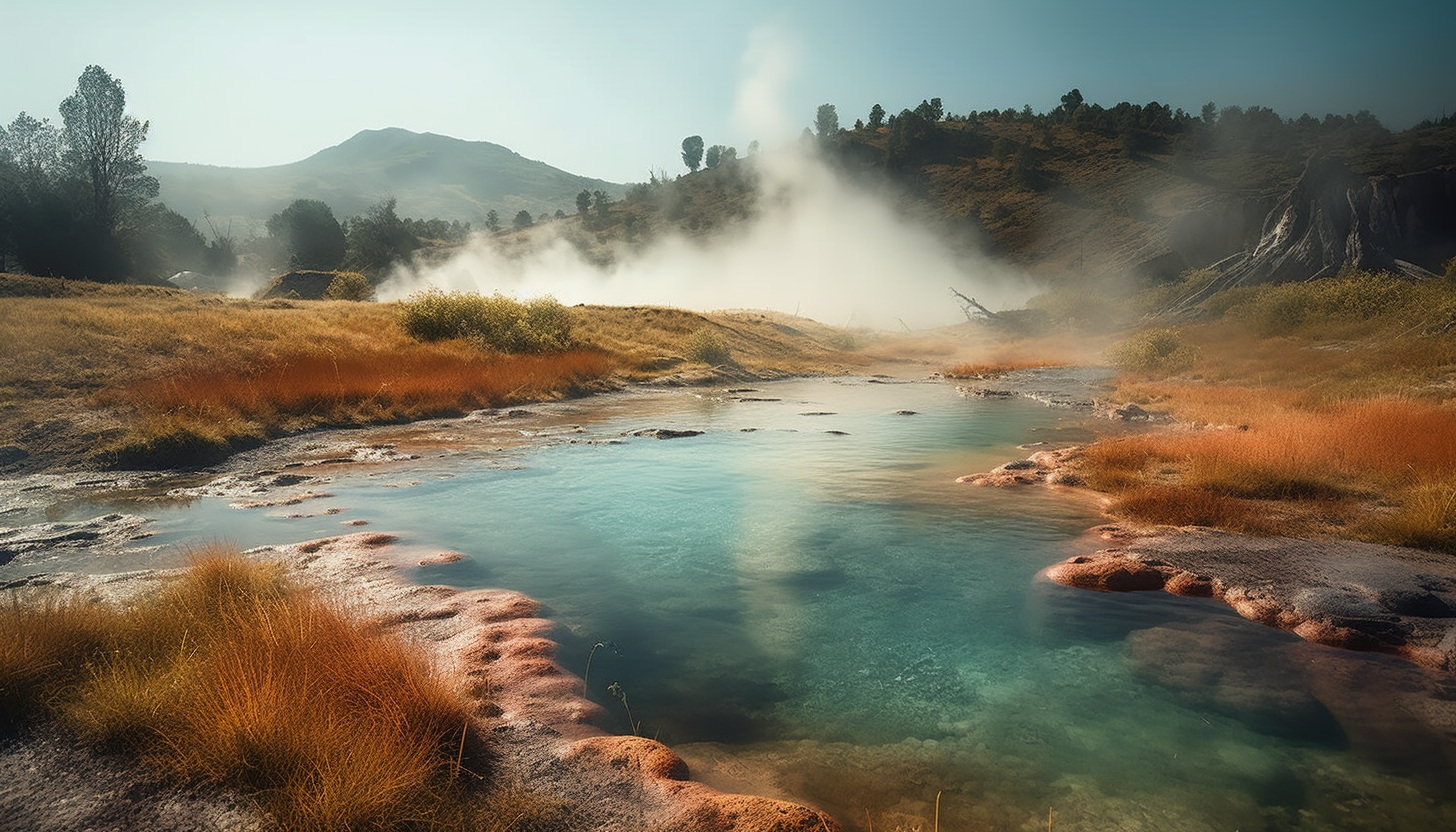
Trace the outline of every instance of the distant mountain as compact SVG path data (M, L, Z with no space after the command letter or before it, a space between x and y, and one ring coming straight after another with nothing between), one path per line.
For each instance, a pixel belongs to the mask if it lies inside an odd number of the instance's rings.
M392 128L362 131L346 141L295 163L261 168L232 168L183 163L148 161L148 172L161 183L160 199L173 210L194 221L206 234L205 213L220 230L232 221L234 236L261 229L266 219L298 198L318 199L329 205L338 219L360 214L382 199L395 197L400 217L454 219L481 228L487 212L494 208L505 225L523 208L535 215L561 210L576 213L576 195L582 190L603 190L617 200L627 191L625 185L579 176L524 157L500 145Z

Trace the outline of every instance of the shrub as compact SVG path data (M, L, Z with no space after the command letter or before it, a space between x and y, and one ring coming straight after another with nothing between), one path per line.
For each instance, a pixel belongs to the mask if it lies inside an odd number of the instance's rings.
M1134 306L1137 311L1154 314L1169 311L1175 311L1185 306L1194 299L1204 297L1219 279L1219 272L1212 268L1186 270L1178 280L1156 285L1139 292L1134 299ZM1221 297L1227 293L1221 293L1215 297Z
M1300 283L1287 283L1260 287L1249 296L1227 308L1224 315L1243 320L1263 335L1283 335L1310 328L1370 320L1409 306L1415 294L1415 284L1400 277L1386 273L1353 272L1341 276Z
M1178 329L1162 328L1143 331L1112 346L1106 353L1107 360L1120 370L1144 373L1178 373L1191 367L1199 357L1199 351L1194 345L1185 344Z
M720 366L731 362L731 357L728 348L715 333L707 329L700 329L691 335L684 343L683 347L685 355L689 360L713 366Z
M367 277L361 273L353 271L342 271L337 273L324 292L323 299L334 300L363 301L372 301L375 296L375 290Z
M64 690L74 685L86 663L106 650L117 627L116 616L109 609L97 607L75 598L65 598L52 594L25 594L12 590L7 604L0 608L0 618L5 636L0 642L0 714L9 719L29 717L39 713Z
M1432 479L1414 485L1404 491L1394 511L1386 515L1378 515L1367 523L1364 533L1367 538L1379 542L1456 554L1456 481Z
M997 313L997 321L1006 322L1012 312L1020 312L1023 318L1043 318L1043 323L1065 327L1107 332L1130 324L1131 309L1125 299L1111 291L1095 286L1091 287L1064 287L1032 297L1026 303L1026 310L1011 310ZM1033 326L1026 329L1033 331L1041 327Z
M522 303L498 293L491 296L432 288L412 295L401 303L400 324L410 336L420 341L434 341L457 338L470 340L485 348L508 353L532 353L562 351L572 346L570 313L553 298L543 297Z
M257 799L283 828L301 830L441 828L490 828L461 779L472 759L462 755L471 720L463 702L405 644L353 621L332 605L285 581L280 567L252 562L231 550L202 552L185 575L123 611L78 601L13 602L6 614L6 638L0 648L0 686L8 713L50 711L89 742L132 753L184 782L203 780L230 785Z

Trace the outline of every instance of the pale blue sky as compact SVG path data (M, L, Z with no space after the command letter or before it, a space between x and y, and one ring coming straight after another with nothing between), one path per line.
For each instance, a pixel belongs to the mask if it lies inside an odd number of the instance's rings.
M964 2L608 2L601 0L416 0L173 2L169 0L10 0L0 13L7 68L0 80L0 123L23 111L58 122L58 106L87 64L100 64L124 83L130 113L152 123L144 155L151 159L249 167L296 161L365 129L394 126L496 143L574 173L617 181L642 181L653 170L682 171L676 147L689 134L744 150L753 138L769 147L809 126L819 103L834 103L846 127L879 102L891 113L938 95L951 113L1029 105L1039 111L1053 108L1065 91L1077 86L1090 103L1158 101L1195 112L1205 103L1270 106L1284 116L1371 111L1395 130L1456 110L1456 0L1372 2L1365 0L1230 0L1196 5L1168 0L971 0Z

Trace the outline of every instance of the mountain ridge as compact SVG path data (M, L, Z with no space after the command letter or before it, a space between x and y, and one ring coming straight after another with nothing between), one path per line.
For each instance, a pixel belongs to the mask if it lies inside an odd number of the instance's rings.
M329 205L339 219L363 213L374 203L393 197L400 216L466 221L480 228L488 211L495 210L504 223L522 209L534 215L575 210L575 196L582 190L602 190L618 199L625 193L627 185L569 173L494 143L388 127L360 131L348 139L295 162L256 168L246 168L148 160L148 173L159 180L161 202L198 225L236 222L260 232L264 221L296 199L318 199Z

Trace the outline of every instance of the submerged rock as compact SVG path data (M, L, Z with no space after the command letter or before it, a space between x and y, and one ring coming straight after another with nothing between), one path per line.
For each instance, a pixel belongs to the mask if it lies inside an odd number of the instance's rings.
M1278 644L1252 634L1230 622L1204 622L1197 630L1174 627L1154 627L1130 633L1124 657L1131 671L1171 691L1194 707L1205 708L1232 717L1260 733L1336 744L1344 736L1334 716L1310 690L1301 665L1310 662L1309 647L1298 642Z

